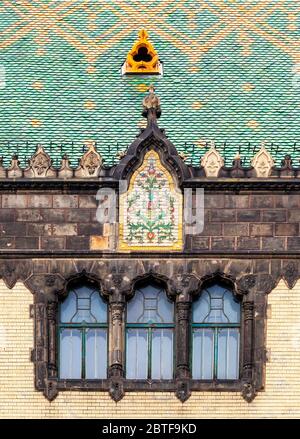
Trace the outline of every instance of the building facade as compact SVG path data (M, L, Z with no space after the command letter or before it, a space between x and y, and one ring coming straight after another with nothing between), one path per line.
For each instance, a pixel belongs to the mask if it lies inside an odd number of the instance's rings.
M3 159L0 169L1 210L0 307L0 417L76 418L153 417L242 417L299 417L300 335L300 259L300 168L297 164L296 124L291 102L297 98L297 88L287 91L279 73L262 62L264 51L280 50L296 60L294 46L288 44L289 32L295 32L297 12L281 2L279 18L274 19L278 31L287 13L286 41L279 41L276 32L266 29L273 12L269 3L222 6L200 2L164 2L135 10L136 2L94 2L89 6L46 6L46 12L26 3L13 12L9 3L0 10L7 19L3 62L5 73L3 94L7 93L7 112L3 112ZM275 88L268 90L270 124L265 122L260 93L238 107L232 95L219 98L227 103L232 100L238 123L259 147L244 144L218 145L220 129L213 117L219 111L213 86L202 103L197 97L204 93L199 57L227 41L224 72L228 82L240 80L232 56L232 32L237 32L246 77L251 63L264 72L255 85L246 78L239 85L250 94L269 78L274 78ZM24 113L41 114L30 119L30 128L25 128L21 103L14 109L15 78L20 62L24 68L33 32L38 61L30 93L27 72L23 75ZM37 137L40 141L54 134L67 137L61 144L32 146ZM75 49L85 55L86 70L77 77ZM240 130L228 118L223 132L237 136ZM207 136L189 145L190 139L206 124ZM207 65L207 73L215 70L214 54L200 61ZM281 141L281 148L264 141L275 129L274 136ZM92 115L87 117L75 106L84 90L83 108ZM143 26L135 43L132 38L139 15ZM200 39L196 32L206 13L207 27ZM93 123L100 124L107 123L95 142ZM279 51L281 73L290 64ZM73 129L85 146L70 142ZM92 35L101 24L103 43ZM117 136L126 149L113 146L112 136ZM19 44L19 65L11 51ZM258 44L258 59L247 60L255 49ZM283 99L274 91L280 81ZM81 31L87 22L89 34L84 38ZM222 15L212 26L209 17ZM204 40L213 26L214 38ZM22 132L31 139L21 144ZM16 12L22 17L19 22L12 21ZM159 118L167 120L167 133ZM54 80L48 79L60 64ZM135 128L141 108L143 118ZM150 81L156 84L162 103ZM261 120L251 119L250 110ZM52 51L58 40L62 47ZM234 12L234 24L227 21ZM280 123L289 128L278 131ZM112 69L117 59L119 71ZM255 16L261 25L253 26ZM206 106L209 114L200 116ZM125 56L118 55L121 46Z

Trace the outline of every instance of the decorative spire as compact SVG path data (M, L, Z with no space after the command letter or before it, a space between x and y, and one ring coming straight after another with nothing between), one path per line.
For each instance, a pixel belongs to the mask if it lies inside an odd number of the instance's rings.
M159 118L161 114L160 99L155 93L155 89L153 85L152 83L148 88L149 94L143 98L143 110L142 115L147 118L147 127L151 126L156 125L156 121L158 117Z

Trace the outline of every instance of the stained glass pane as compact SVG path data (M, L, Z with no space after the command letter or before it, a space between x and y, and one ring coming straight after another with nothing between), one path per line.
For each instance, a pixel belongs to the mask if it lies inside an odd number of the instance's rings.
M81 379L81 363L82 347L81 334L80 330L74 329L63 329L60 334L60 378L67 379Z
M236 328L228 328L224 329L219 329L218 334L218 368L217 379L238 379L239 375L239 330Z
M97 379L106 378L107 374L107 331L104 329L90 329L92 328L86 330L86 379Z
M192 375L193 379L207 380L211 380L213 377L214 353L214 330L205 328L195 328L193 331L193 347L192 370Z
M126 377L129 379L146 379L148 370L148 333L146 329L127 329L126 346Z
M231 291L218 284L216 284L202 291L199 299L193 303L193 321L199 323L238 323L240 320L240 304L235 300Z
M103 323L107 322L107 306L100 296L98 291L91 287L87 286L81 286L71 290L68 296L61 305L61 312L60 317L62 323Z
M135 295L132 300L128 303L127 310L127 323L172 323L174 320L174 307L173 302L169 301L164 290L154 285L149 285L139 289L135 293Z
M151 370L153 379L172 379L173 375L173 329L154 329L152 336L152 361Z

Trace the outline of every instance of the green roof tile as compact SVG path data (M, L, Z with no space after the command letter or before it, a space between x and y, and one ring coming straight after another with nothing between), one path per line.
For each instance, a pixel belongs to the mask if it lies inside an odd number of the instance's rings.
M37 143L42 143L58 165L63 153L68 153L73 166L77 165L85 140L95 140L107 166L115 163L117 151L125 149L134 139L142 120L141 104L144 93L142 84L154 83L162 102L162 115L160 123L178 150L187 153L189 163L196 165L207 148L199 146L213 140L228 165L239 150L247 164L263 140L278 164L285 154L290 153L296 162L300 157L299 134L300 81L297 76L297 49L300 35L297 5L286 1L252 1L224 2L170 1L161 2L113 1L33 2L30 7L9 2L0 7L0 71L5 70L5 80L0 87L0 155L4 156L4 164L9 165L11 154L18 152L22 167L34 152ZM150 39L164 64L164 76L120 76L120 68L141 27L147 29ZM88 64L96 68L95 73L87 73Z

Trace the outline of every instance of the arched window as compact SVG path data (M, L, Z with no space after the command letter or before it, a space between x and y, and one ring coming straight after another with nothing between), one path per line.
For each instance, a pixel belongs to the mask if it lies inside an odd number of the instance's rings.
M234 297L232 291L220 284L215 284L204 289L201 293L199 298L193 303L192 322L192 375L193 379L206 380L233 380L239 378L239 357L240 335L240 304Z
M126 340L126 378L131 379L173 379L173 355L174 333L174 304L167 298L165 290L159 286L154 284L148 284L148 285L137 289L133 298L128 304L127 309Z
M59 321L59 378L64 379L102 379L107 377L107 306L101 297L97 288L91 284L83 284L70 288L67 298L60 304Z

